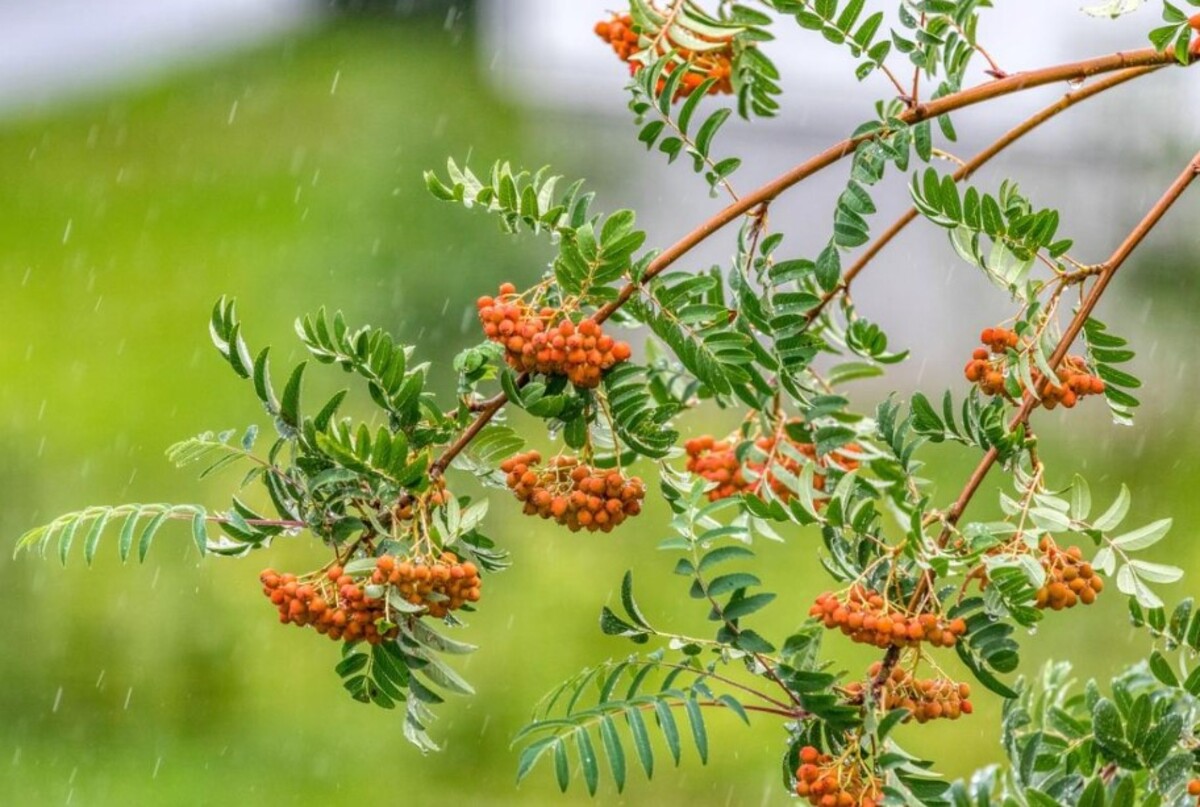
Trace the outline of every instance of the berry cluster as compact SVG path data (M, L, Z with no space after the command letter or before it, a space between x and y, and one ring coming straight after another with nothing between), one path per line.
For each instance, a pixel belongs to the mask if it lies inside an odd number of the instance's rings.
M689 96L709 79L717 79L707 90L708 94L732 94L732 43L727 40L707 40L722 46L698 52L681 46L665 33L656 44L659 52L649 56L643 52L640 35L635 29L631 14L613 14L609 19L599 21L594 28L595 33L611 46L620 59L628 63L631 75L635 75L645 67L648 58L652 61L672 49L680 61L673 61L664 67L664 75L659 81L657 92L663 91L667 75L680 68L687 71L681 78L673 100ZM700 35L692 33L694 37L705 39ZM647 47L654 43L647 39Z
M946 622L935 613L908 614L891 609L881 594L856 585L851 587L843 599L832 593L825 593L819 596L809 612L810 616L820 618L828 629L838 628L853 641L885 648L890 646L905 647L917 646L922 640L934 646L952 647L966 631L966 624L960 617Z
M772 472L767 470L765 461L748 459L745 466L753 473L755 481L749 481L738 461L734 447L729 440L718 441L709 434L689 440L684 444L688 457L686 466L687 470L717 484L708 494L710 500L715 501L746 492L756 495L765 480L777 497L786 502L792 494L791 489ZM757 438L756 447L771 459L772 467L778 466L794 476L800 473L801 463L793 454L799 454L822 469L828 468L830 459L842 470L848 472L859 468L859 463L850 457L839 454L818 457L814 444L800 442L784 436L793 451L777 451L775 436ZM813 486L818 491L825 491L826 476L818 472L813 478ZM844 451L855 453L861 450L859 446L850 443Z
M812 746L804 746L800 752L800 765L796 772L796 793L812 804L821 807L874 807L882 802L883 794L882 782L876 777L864 774L859 763L835 759Z
M547 375L565 375L576 387L593 388L599 385L602 373L631 356L630 346L604 334L600 325L589 318L577 324L565 317L554 323L560 312L546 306L536 312L518 296L512 283L501 284L498 297L485 296L478 298L477 307L485 334L491 340L504 346L507 362L516 370Z
M983 329L980 340L987 347L976 349L964 369L967 380L977 384L985 395L1006 395L1005 372L1007 361L1007 350L1017 348L1020 342L1018 335L1013 331L998 327ZM1085 360L1077 356L1067 356L1057 371L1057 377L1054 384L1035 368L1030 374L1042 405L1048 409L1054 409L1060 404L1067 408L1073 408L1080 398L1089 395L1102 394L1105 388L1103 380L1090 374Z
M280 574L269 568L260 575L263 591L278 608L281 622L301 627L310 626L333 640L344 640L351 643L364 640L373 645L396 636L398 628L387 625L387 609L385 599L368 597L362 584L343 572L342 566L334 566L326 572L300 577L288 573Z
M1042 404L1046 409L1053 409L1060 404L1067 408L1072 408L1083 396L1103 394L1106 384L1101 378L1091 375L1088 371L1086 360L1077 356L1066 356L1057 371L1057 384L1049 383L1037 370L1031 374Z
M482 583L476 565L470 562L460 563L458 557L450 552L443 552L438 559L398 559L389 555L380 556L370 579L375 585L394 585L403 599L411 604L421 606L433 617L444 618L450 611L459 609L467 602L478 602Z
M740 494L749 486L732 445L729 441L718 441L709 434L686 441L685 447L688 457L686 467L688 471L717 484L708 493L709 499L715 501Z
M278 608L281 622L301 627L310 626L334 640L344 640L351 643L364 640L373 645L396 636L399 629L390 622L386 596L372 597L367 594L367 586L396 586L401 596L411 604L423 606L431 616L442 618L465 603L479 601L481 582L477 568L471 562L459 563L455 555L446 551L437 561L400 559L384 554L377 559L375 569L367 580L357 580L336 565L325 571L301 577L268 569L260 575L263 591Z
M882 690L884 707L888 710L899 708L907 709L918 723L940 718L955 720L964 714L972 714L973 706L969 699L970 685L942 678L932 679L916 679L907 671L897 666L893 668ZM848 693L855 698L862 698L864 683L854 682L846 686ZM874 681L882 669L882 662L875 662L868 670L869 680Z
M1038 608L1049 608L1055 611L1073 607L1079 603L1089 605L1094 602L1104 585L1102 578L1096 574L1091 564L1082 560L1082 551L1076 546L1072 546L1064 551L1055 546L1048 538L1044 537L1039 544L1039 549L1042 553L1042 564L1047 576L1045 583L1036 593L1035 604Z
M559 456L552 459L548 467L540 471L533 469L542 459L538 451L530 451L506 459L499 468L506 474L506 484L524 504L524 513L553 519L574 531L583 530L608 532L628 518L640 514L645 492L642 480L637 477L627 478L618 471L593 468L573 457Z

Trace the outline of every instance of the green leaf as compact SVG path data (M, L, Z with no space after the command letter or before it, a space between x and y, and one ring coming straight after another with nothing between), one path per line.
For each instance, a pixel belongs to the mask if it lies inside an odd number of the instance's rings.
M688 716L694 742L702 764L706 764L708 759L708 742L707 733L701 708L694 695L685 698L685 708Z
M561 743L560 739L556 736L550 736L532 743L522 751L519 758L517 775L516 780L518 784L525 779L545 752L553 749ZM365 664L366 656L351 656L346 659L362 658Z
M619 793L623 791L626 777L626 764L624 752L615 724L610 716L604 715L600 722L600 734L610 766L614 781Z
M820 253L815 263L816 277L822 289L829 292L836 288L841 278L841 272L840 259L835 245L831 242Z
M718 597L742 588L761 585L761 582L757 576L747 573L731 573L714 578L708 585L706 589L709 596Z
M677 767L681 758L681 749L678 728L670 707L666 702L658 698L653 702L657 721L669 751Z
M1169 687L1180 687L1179 680L1167 659L1157 650L1153 650L1149 659L1149 666L1152 672L1157 679Z
M580 730L573 734L580 763L589 795L594 796L598 788L599 770L599 763L590 736L586 730Z
M695 140L696 149L704 158L708 156L712 140L720 128L732 113L732 109L720 108L710 115L704 122L699 130Z
M627 706L624 711L638 757L648 779L652 778L654 767L652 747L646 725L639 708L635 706Z
M738 620L756 612L772 602L776 597L775 593L764 592L755 595L733 600L723 608L722 613L725 619L731 621Z
M1173 520L1169 518L1157 521L1143 527L1110 539L1113 545L1127 551L1135 551L1147 548L1154 545L1166 535L1172 525Z
M303 373L307 362L301 362L293 371L286 385L280 405L279 417L284 423L293 428L298 428L301 422L300 413L300 398Z
M726 545L711 550L701 557L697 571L702 574L719 564L735 559L754 557L754 551L742 545Z
M94 558L99 541L104 530L112 514L112 510L105 510L93 523L85 539L84 548L85 562L90 566Z

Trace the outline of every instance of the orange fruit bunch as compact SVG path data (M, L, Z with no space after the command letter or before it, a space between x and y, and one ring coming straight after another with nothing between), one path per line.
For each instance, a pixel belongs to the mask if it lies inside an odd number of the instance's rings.
M816 747L804 746L800 753L800 765L796 772L796 793L811 804L821 807L875 807L882 802L883 794L882 782L876 777L864 774L857 762L847 763L822 753Z
M768 471L764 461L748 459L745 466L755 474L755 481L749 481L739 463L732 443L727 440L718 441L709 434L686 441L685 448L688 458L686 466L687 470L718 484L708 494L710 500L715 501L746 492L756 495L765 481L777 497L786 502L792 495L791 489L772 472ZM830 460L842 470L848 472L860 468L860 463L851 457L835 454L818 457L815 444L799 442L784 436L794 451L823 469L828 468ZM776 439L773 435L756 439L756 447L765 454L773 457L771 467L779 466L793 475L799 475L802 464L791 452L776 451ZM826 487L825 474L814 474L813 481L814 490L824 491ZM855 454L862 447L850 443L844 449Z
M396 636L399 628L387 625L391 616L385 597L371 597L366 594L367 585L395 586L406 601L423 606L429 615L440 618L468 602L479 601L481 582L477 569L473 563L459 563L454 553L444 552L438 560L416 559L398 559L390 555L380 555L369 578L360 581L345 573L343 567L336 565L327 570L300 577L267 569L260 576L264 594L277 606L282 623L304 627L309 626L332 639L353 643L364 640L373 645Z
M1004 375L1007 362L1007 349L1019 347L1020 339L1014 331L998 327L983 329L980 339L987 348L977 348L964 369L965 379L976 384L985 395L1007 395ZM1031 373L1038 397L1045 408L1052 410L1060 404L1067 408L1073 408L1079 399L1087 395L1101 394L1104 390L1104 381L1088 372L1086 360L1078 356L1067 356L1057 371L1054 383L1045 378L1041 372L1035 369Z
M387 619L386 600L366 596L364 585L344 573L341 566L333 566L326 572L299 577L289 573L280 574L271 569L265 570L260 576L264 593L278 609L281 623L300 627L311 626L318 632L332 639L353 643L364 640L373 645L396 636L399 628L392 627L380 634L380 623Z
M1049 537L1043 536L1039 542L1040 563L1046 573L1046 580L1035 594L1035 607L1042 609L1060 610L1073 607L1080 603L1087 605L1093 604L1104 587L1104 581L1091 564L1083 560L1082 550L1074 545L1062 551ZM1022 554L1031 551L1024 543L1017 543L1017 549L1001 547L989 551L989 554L1012 553ZM981 566L973 573L981 579L981 589L986 589L989 583L986 568Z
M546 375L565 375L576 387L593 388L599 385L602 373L631 356L630 346L603 333L601 326L592 319L584 319L578 325L565 316L555 323L561 313L546 306L536 312L518 296L512 283L501 284L498 297L482 296L477 301L477 309L487 338L504 346L506 360L515 370Z
M620 59L629 65L631 75L635 75L650 62L673 50L681 61L673 61L664 67L664 75L658 81L657 92L661 94L665 86L666 78L677 69L686 70L677 87L674 100L690 96L708 79L717 79L706 91L711 95L732 93L733 53L732 40L708 40L721 47L697 52L681 46L672 40L668 33L647 41L646 48L654 47L657 52L651 56L643 52L642 38L636 29L631 15L613 13L609 19L597 22L594 28L595 33L611 46ZM702 39L706 37L693 34Z
M969 699L970 689L968 684L955 682L945 678L925 679L916 679L907 671L898 666L893 668L882 689L884 709L906 708L919 724L940 718L955 720L961 716L973 713L973 706ZM862 696L864 689L863 682L851 682L845 688L853 696ZM882 662L875 662L868 670L869 680L873 681L882 670Z
M1104 586L1103 580L1095 571L1090 563L1083 561L1081 549L1075 545L1061 551L1048 537L1043 537L1039 543L1039 548L1042 553L1042 564L1047 576L1046 582L1036 592L1035 607L1056 610L1073 607L1079 603L1086 605L1093 604Z
M718 441L711 435L704 435L685 441L685 450L688 457L686 465L687 470L717 484L708 494L710 500L715 501L740 494L749 486L736 456L732 445L728 440Z
M477 567L471 562L462 563L452 552L443 552L438 559L419 558L399 559L389 555L380 556L370 579L372 583L395 586L401 597L411 604L421 606L433 617L444 618L450 611L459 609L467 602L476 602L480 599L482 582Z
M1080 356L1067 356L1057 371L1057 384L1053 384L1043 379L1042 374L1036 370L1031 373L1043 406L1047 409L1054 409L1060 404L1067 408L1071 408L1084 396L1102 394L1105 388L1105 381L1088 373L1087 362Z
M960 618L947 621L934 613L909 614L889 606L882 595L856 584L842 597L830 592L820 595L809 611L809 615L820 619L827 629L839 629L854 642L870 644L880 648L916 646L923 641L935 646L952 647L966 631L966 622Z
M543 459L538 451L530 451L513 456L501 463L500 470L506 474L506 484L524 504L523 513L553 520L574 532L581 530L609 532L628 518L640 514L645 492L642 480L636 476L627 478L619 471L593 468L574 457L558 456L552 459L548 467L539 471L534 468Z

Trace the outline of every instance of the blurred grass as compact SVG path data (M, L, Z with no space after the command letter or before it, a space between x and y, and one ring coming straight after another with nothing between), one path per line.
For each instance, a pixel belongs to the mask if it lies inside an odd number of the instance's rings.
M533 244L503 240L489 220L435 204L423 191L419 173L450 155L541 164L545 156L529 153L521 118L482 88L471 50L432 24L374 22L333 25L139 92L0 127L0 245L1 490L0 533L10 537L67 509L101 502L198 500L219 508L233 477L200 484L167 466L161 451L175 439L264 419L246 386L234 379L207 345L207 309L221 293L238 296L252 347L275 343L277 368L299 355L290 325L296 315L325 304L419 342L423 356L443 361L473 339L469 300L508 277L520 282L539 271ZM599 635L595 616L626 568L635 568L644 607L665 625L703 631L703 613L678 611L683 589L654 547L662 532L661 506L610 538L567 536L521 518L503 497L495 497L491 532L513 550L515 570L489 580L484 606L463 635L483 648L462 666L480 695L447 703L433 733L446 741L445 753L422 758L402 740L397 715L360 706L344 696L333 672L337 647L310 632L279 628L255 581L261 566L301 570L323 563L322 552L302 540L281 542L266 558L198 564L183 535L162 538L146 566L121 568L108 551L93 570L0 553L0 579L8 604L0 618L8 649L0 658L0 779L6 804L145 804L442 801L476 804L582 803L579 792L561 798L544 771L516 790L509 740L539 696L582 666L628 653L631 647ZM1095 441L1085 427L1067 432L1046 450L1082 461L1102 502L1123 478L1136 486L1135 516L1174 515L1186 565L1196 568L1196 551L1186 538L1197 517L1195 446L1180 446L1179 432L1193 430L1195 414L1177 411L1177 419L1144 419L1138 430ZM778 782L782 733L764 720L748 732L719 714L713 718L713 763L702 769L689 751L681 774L662 767L653 783L635 782L622 798L605 785L603 803L774 804L788 801ZM1052 620L1026 643L1031 663L1054 654L1077 658L1088 672L1105 675L1142 650L1113 595L1093 609ZM762 548L764 579L782 601L761 627L778 635L797 624L824 583L813 534ZM983 694L975 719L903 735L953 775L995 758L998 704ZM938 475L944 496L969 466L964 454L953 456ZM832 643L839 660L858 667L872 656ZM1071 421L1108 429L1100 412ZM340 379L327 375L315 385L326 392Z

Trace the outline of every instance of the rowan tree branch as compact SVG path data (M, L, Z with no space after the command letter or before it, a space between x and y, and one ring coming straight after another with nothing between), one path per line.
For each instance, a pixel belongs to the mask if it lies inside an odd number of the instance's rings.
M1115 274L1185 191L1200 174L1200 153L1197 153L1149 211L1104 263L1096 280L1069 323L1048 360L1050 368L1057 371L1088 318L1094 310ZM965 510L998 460L998 451L992 447L986 453L972 473L956 500L943 519L944 526L937 540L938 547L946 546ZM1025 390L1020 407L1009 423L1010 431L1027 421L1039 402L1030 390ZM931 570L923 575L914 592L911 602L916 604L931 590L936 577ZM887 652L875 682L885 681L900 656L894 647Z
M1178 65L1172 53L1146 48L1133 51L1116 53L1015 74L916 105L897 116L906 124L913 124L992 99L1060 81L1079 82L1093 76L1133 67ZM878 133L868 133L841 141L788 171L715 214L656 257L640 278L625 284L616 298L598 310L593 317L598 324L604 322L625 304L639 289L721 228L761 205L769 202L804 179L852 154L859 145L874 140ZM437 478L505 405L508 397L502 393L488 400L475 419L430 466L430 478Z

